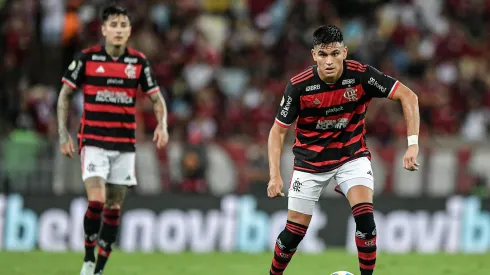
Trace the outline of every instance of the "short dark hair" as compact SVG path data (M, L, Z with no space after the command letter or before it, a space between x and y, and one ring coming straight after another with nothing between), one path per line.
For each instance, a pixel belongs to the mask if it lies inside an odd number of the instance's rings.
M101 17L103 22L106 22L109 18L111 16L117 15L116 16L120 15L124 15L128 17L129 20L129 16L126 9L120 6L116 5L111 5L106 7L105 7L102 12L102 16Z
M343 43L343 34L342 32L337 26L333 25L322 25L315 30L313 34L313 47L324 44L325 45L338 42L339 43Z

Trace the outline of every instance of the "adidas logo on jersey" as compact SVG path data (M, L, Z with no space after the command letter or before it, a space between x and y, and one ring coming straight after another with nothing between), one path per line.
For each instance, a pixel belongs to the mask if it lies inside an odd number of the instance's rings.
M105 71L103 67L101 66L99 66L96 71L96 73L104 73Z

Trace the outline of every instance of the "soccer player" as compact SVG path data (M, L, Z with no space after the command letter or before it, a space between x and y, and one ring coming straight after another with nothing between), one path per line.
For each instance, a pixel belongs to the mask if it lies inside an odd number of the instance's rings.
M267 190L269 198L283 196L283 181L280 175L280 160L287 128L296 120L296 141L293 147L294 158L294 170L288 192L288 213L286 227L277 237L270 273L276 275L283 273L304 236L311 220L314 206L325 187L333 177L337 181L336 191L345 195L351 207L356 225L355 239L357 247L361 275L372 275L376 261L376 229L373 213L373 174L370 161L371 155L365 140L365 116L368 104L374 98L387 98L400 101L407 126L408 148L403 158L403 167L410 171L418 170L417 156L418 152L419 113L417 96L403 84L372 67L353 60L346 60L347 50L343 42L343 35L340 29L332 25L319 27L313 34L313 48L311 52L316 65L311 67L291 78L287 86L269 136L268 147L270 170L270 179Z
M105 38L105 45L97 45L82 51L69 66L62 80L63 84L57 104L60 149L61 153L72 158L75 151L74 143L67 130L67 121L71 94L80 87L83 92L84 98L84 109L78 134L78 151L81 155L82 175L88 198L88 206L84 219L85 245L85 256L80 275L101 275L111 252L111 245L115 242L120 220L120 210L128 187L136 185L135 164L135 110L136 93L139 85L153 103L154 110L158 123L153 139L158 149L163 148L168 141L166 104L155 79L148 61L142 53L126 46L131 30L131 23L126 10L118 6L109 6L103 10L101 31ZM99 246L97 261L94 254L96 242ZM103 214L103 221L101 226L101 214Z

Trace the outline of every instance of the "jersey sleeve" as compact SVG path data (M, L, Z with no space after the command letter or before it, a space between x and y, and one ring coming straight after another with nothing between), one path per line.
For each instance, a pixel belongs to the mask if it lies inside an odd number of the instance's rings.
M363 74L361 80L363 88L367 95L371 97L382 98L387 98L391 99L396 89L399 84L399 81L381 72L375 68L367 64L366 70Z
M284 128L288 128L295 120L298 116L299 111L300 107L300 95L297 89L293 86L291 82L289 82L286 88L280 104L280 106L276 115L275 122L280 126Z
M140 75L139 83L140 83L142 89L145 94L150 95L160 91L160 89L158 85L153 72L151 68L150 64L148 60L145 60L143 64L142 71Z
M81 84L84 80L85 76L85 56L86 55L81 52L75 56L73 60L68 67L64 74L62 78L62 82L69 86L73 89L77 89Z

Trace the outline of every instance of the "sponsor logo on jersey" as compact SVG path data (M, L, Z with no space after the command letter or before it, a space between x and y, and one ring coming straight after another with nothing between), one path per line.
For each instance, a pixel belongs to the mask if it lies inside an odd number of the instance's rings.
M292 100L291 96L288 96L285 106L283 107L281 111L281 115L284 117L287 117L290 106L291 106Z
M315 84L317 85L311 85L306 87L306 92L310 91L319 90L320 88L320 84Z
M355 84L355 79L346 79L342 80L342 85L351 85Z
M316 129L321 130L339 129L343 129L346 128L349 122L350 121L346 118L340 118L336 120L318 120L317 124Z
M137 58L125 57L123 61L126 63L133 63L133 64L138 62L138 59Z
M368 84L373 86L380 90L381 92L386 93L387 88L378 83L372 76L368 81Z
M106 56L100 55L92 55L92 60L101 61L106 61Z
M328 108L325 112L326 115L328 115L335 112L339 112L344 110L343 106L339 106L341 107L333 107L329 109Z
M96 98L96 102L104 102L120 104L132 104L133 102L133 98L128 96L126 92L115 92L107 90L101 90L97 92Z
M107 84L109 85L114 84L118 85L122 85L124 84L124 80L122 79L118 79L110 78L108 79L107 80Z
M148 86L150 87L154 86L154 83L152 78L151 75L150 67L146 67L144 70L144 74L145 74Z

